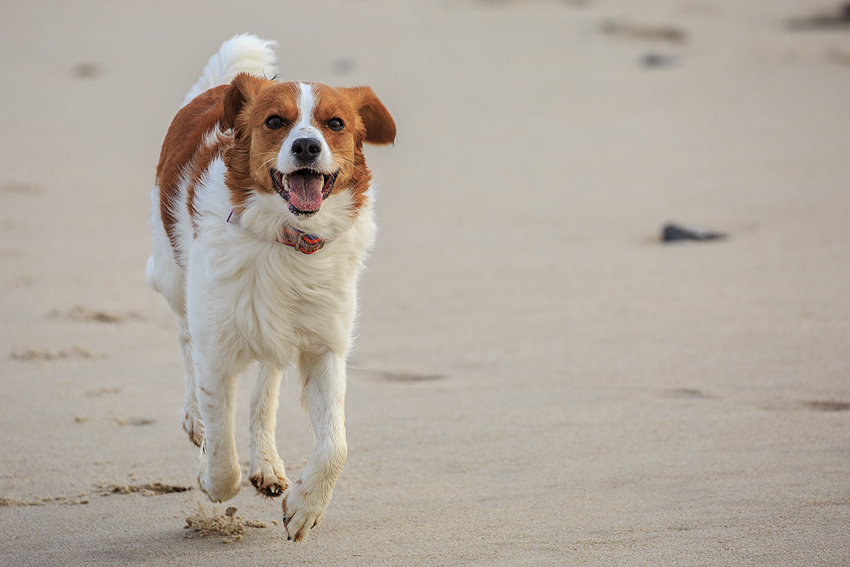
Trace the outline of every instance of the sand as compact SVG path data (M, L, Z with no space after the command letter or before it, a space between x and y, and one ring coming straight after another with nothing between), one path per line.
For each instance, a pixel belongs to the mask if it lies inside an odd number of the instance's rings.
M0 371L0 565L210 565L850 565L850 167L850 27L797 24L828 13L829 1L715 0L482 0L246 2L9 2L0 11ZM146 287L149 193L163 135L183 97L222 41L241 31L280 41L280 77L373 87L397 119L397 145L366 153L377 183L379 238L362 279L359 337L350 362L347 408L349 458L323 522L301 545L286 541L279 502L257 497L249 485L232 501L214 507L196 490L197 452L181 430L182 374L176 322L162 298ZM303 467L313 443L291 375L283 388L277 443L292 477ZM723 240L661 244L660 227L673 220L727 234ZM247 399L254 376L241 382L237 447L247 460Z

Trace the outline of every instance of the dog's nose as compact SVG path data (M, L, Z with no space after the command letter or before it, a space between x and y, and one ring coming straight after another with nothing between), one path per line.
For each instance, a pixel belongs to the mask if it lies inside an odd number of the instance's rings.
M314 138L299 138L293 142L291 150L293 155L297 158L303 161L310 161L316 159L321 152L322 147L320 141Z

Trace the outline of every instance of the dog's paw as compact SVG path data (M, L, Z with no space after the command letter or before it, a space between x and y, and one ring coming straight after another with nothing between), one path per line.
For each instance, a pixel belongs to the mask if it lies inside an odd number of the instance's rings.
M224 502L234 497L240 491L241 477L241 472L237 465L235 469L224 475L211 475L209 469L202 471L198 478L199 487L209 498L213 502Z
M183 422L183 428L189 436L190 441L200 448L202 446L204 439L204 428L200 416L192 415L194 414L188 410L185 414Z
M318 501L314 498L310 498L308 494L303 490L300 479L291 486L282 503L284 527L287 533L287 539L299 542L305 537L307 533L321 521L327 504L327 501Z
M250 477L250 481L260 495L271 498L281 496L289 487L289 482L285 474L283 462L277 457L276 462L271 462L267 459L259 458L252 466L252 473Z

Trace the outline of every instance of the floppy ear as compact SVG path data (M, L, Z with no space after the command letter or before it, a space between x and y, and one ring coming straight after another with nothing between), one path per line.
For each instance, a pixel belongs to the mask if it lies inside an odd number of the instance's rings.
M396 137L396 127L393 119L389 112L377 97L370 87L356 87L348 89L354 101L355 106L366 128L365 142L377 145L381 145L393 143Z
M237 117L247 103L253 100L262 85L262 80L246 73L240 73L234 79L225 93L223 101L224 118L223 123L226 128L235 128Z

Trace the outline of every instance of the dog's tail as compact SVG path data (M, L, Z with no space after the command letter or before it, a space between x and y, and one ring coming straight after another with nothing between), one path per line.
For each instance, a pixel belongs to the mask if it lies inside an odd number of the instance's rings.
M242 34L235 36L224 43L218 52L210 58L204 70L202 75L186 96L181 108L205 91L216 86L229 83L238 73L245 72L260 76L268 76L269 78L275 74L274 65L277 59L274 50L276 42L261 39L251 34Z

